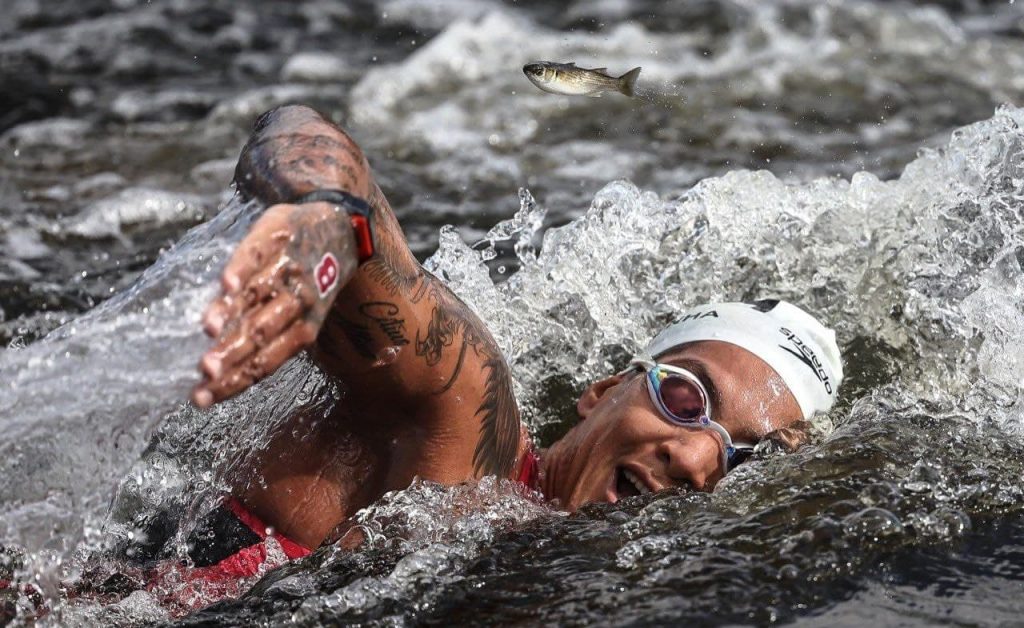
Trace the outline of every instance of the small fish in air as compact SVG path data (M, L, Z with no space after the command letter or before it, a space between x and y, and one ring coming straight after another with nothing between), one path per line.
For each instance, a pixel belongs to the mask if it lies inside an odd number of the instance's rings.
M577 67L574 63L534 62L524 66L523 70L526 76L540 89L552 93L566 95L584 95L596 98L606 91L616 91L630 97L634 97L634 86L642 67L637 67L618 77L608 76L606 68L585 69Z

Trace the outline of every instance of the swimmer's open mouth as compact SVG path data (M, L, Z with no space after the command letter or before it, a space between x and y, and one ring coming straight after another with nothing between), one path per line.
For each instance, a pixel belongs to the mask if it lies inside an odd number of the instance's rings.
M626 498L651 493L652 489L634 473L627 469L622 467L617 467L615 487L618 499L622 499Z

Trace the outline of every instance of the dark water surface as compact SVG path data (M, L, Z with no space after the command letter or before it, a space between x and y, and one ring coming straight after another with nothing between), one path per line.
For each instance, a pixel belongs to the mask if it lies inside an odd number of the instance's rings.
M1024 377L1024 109L1024 7L1018 2L607 1L558 3L485 0L251 3L190 0L7 0L0 16L0 341L0 471L0 544L24 551L21 569L51 596L51 622L63 625L439 624L646 624L691 621L701 625L789 622L818 625L1015 625L1024 611L1022 382ZM791 456L764 450L710 495L662 493L564 517L502 483L444 489L424 483L387 497L360 516L372 539L358 552L325 550L226 592L175 605L145 590L60 602L59 583L81 578L83 566L116 573L122 566L104 557L154 512L173 511L183 539L282 416L296 407L331 403L333 386L301 359L249 393L204 415L182 404L204 341L195 322L222 262L257 210L232 201L228 185L239 150L258 112L293 101L316 106L346 127L363 146L417 253L482 315L509 358L528 425L542 442L564 430L583 384L617 367L674 313L709 299L787 298L823 315L838 329L848 376L838 408L816 421L814 442ZM557 97L532 88L519 68L538 58L625 70L642 65L641 84L657 102Z

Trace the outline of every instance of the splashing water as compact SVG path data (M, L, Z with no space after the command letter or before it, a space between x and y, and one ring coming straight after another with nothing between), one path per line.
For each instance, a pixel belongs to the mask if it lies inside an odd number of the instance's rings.
M181 404L195 376L194 356L205 346L196 322L204 302L213 296L215 285L211 280L232 244L247 229L252 208L233 202L215 219L193 231L149 269L132 288L31 345L0 353L0 379L3 389L0 406L6 429L0 443L0 539L34 550L41 563L70 555L82 538L95 537L106 506L109 488L139 455L147 435L162 417Z
M519 573L512 595L537 578L550 587L532 618L568 619L571 599L586 599L587 614L616 610L618 617L668 617L711 617L724 598L733 602L722 618L767 620L803 605L838 599L880 559L969 535L978 523L1020 512L1023 440L1005 434L1021 434L1018 361L1006 357L1024 330L1020 309L1023 110L1005 106L991 119L959 130L945 149L923 151L898 180L883 182L870 175L786 185L766 172L737 172L704 181L681 197L666 201L625 181L606 185L580 220L546 231L541 248L534 247L545 210L524 190L519 214L491 230L487 247L476 251L448 230L428 265L485 318L512 365L520 400L535 434L564 428L564 405L592 378L614 370L675 313L702 301L784 297L820 314L837 327L846 356L848 376L839 406L817 421L818 440L795 455L779 456L764 448L754 462L731 474L713 495L671 493L589 508L564 521L499 482L450 489L422 483L386 498L357 516L370 541L357 551L331 549L272 573L240 607L222 605L195 618L282 613L264 605L285 604L290 621L312 626L328 617L367 620L439 617L453 610L436 591L458 591L486 608L500 583ZM181 437L184 428L226 431L227 413L204 427L195 412L171 416L162 432L166 441L203 449L204 436ZM493 283L486 262L493 247L513 238L521 268L504 282ZM274 417L257 392L231 408L268 424ZM534 571L567 553L587 562L582 572L565 567ZM581 592L567 600L555 580L575 572ZM304 394L304 404L331 397L321 381ZM497 556L528 549L537 557L513 564ZM129 480L138 487L170 475L165 471ZM626 584L635 593L599 596ZM515 523L539 518L539 523L517 532ZM211 487L191 486L187 490L209 496ZM790 587L789 582L817 582L812 587ZM309 379L308 364L293 366ZM259 443L259 429L244 437Z
M543 212L526 193L513 225L520 227L515 248L522 268L507 281L493 286L485 268L451 231L442 234L442 249L427 264L482 314L514 367L521 397L530 408L552 378L571 374L573 389L617 367L623 357L634 353L675 314L703 302L776 297L800 303L835 326L848 351L862 342L878 343L877 352L901 356L902 368L917 376L898 380L919 394L940 395L966 391L982 379L1013 399L1022 368L1005 345L1016 346L1023 321L1019 308L1020 278L1020 109L1004 107L992 120L959 130L943 150L924 150L897 181L885 182L862 172L849 182L825 178L805 185L786 185L767 172L737 172L705 181L668 203L625 182L610 183L596 197L587 215L567 226L548 231L539 255L530 246ZM851 386L859 386L861 377L877 380L875 373L858 373L855 361ZM1001 428L1019 430L1019 421L1006 416ZM500 227L492 230L492 239L513 237Z
M225 489L220 477L209 469L229 474L256 442L265 441L274 421L313 399L330 399L332 389L306 360L296 360L247 393L205 415L183 403L197 378L196 360L208 343L198 322L203 309L214 296L221 267L258 212L258 207L232 199L214 219L196 228L168 251L128 290L33 344L0 353L0 381L4 381L0 409L6 428L0 442L0 545L27 550L21 569L53 596L61 579L74 579L85 557L108 550L133 535L137 541L142 532L131 525L136 513L176 507L195 518ZM111 509L110 487L122 483ZM153 430L162 421L157 440L150 442ZM260 399L259 407L251 407L251 395ZM138 461L148 442L150 455ZM182 527L182 538L192 529Z
M525 180L539 200L523 190L517 216L484 232L440 230L440 248L426 264L479 312L508 356L526 421L539 440L549 442L572 422L575 397L586 381L614 370L680 310L710 299L789 298L837 327L848 367L840 405L816 421L817 439L794 456L763 449L710 495L662 493L562 518L502 482L447 488L422 483L385 498L358 516L371 541L357 551L326 550L270 573L237 603L226 601L181 623L450 623L487 621L760 623L819 615L824 623L1015 622L1024 608L1004 593L1020 579L1024 449L1020 405L1022 314L1022 110L1009 106L945 139L950 121L986 117L995 101L1020 101L1024 55L1011 39L978 37L934 7L895 9L869 4L705 2L707 31L663 31L633 19L600 32L564 31L485 1L443 3L430 20L447 28L404 60L356 77L347 111L390 189L450 221L452 213L477 216ZM136 591L121 599L57 601L56 584L98 561L110 572L124 568L105 552L141 531L140 518L170 510L177 520L169 551L183 556L186 535L282 419L297 406L327 409L338 392L301 358L250 392L205 414L183 404L204 340L196 323L219 266L256 211L231 201L213 220L189 233L131 288L40 341L0 353L0 544L28 552L21 574L40 583L52 600L54 624L127 625L158 621L243 592L252 582L168 605L151 592ZM522 41L541 58L612 58L685 99L669 117L622 102L572 102L517 90ZM37 197L106 196L60 228L76 238L121 237L137 222L184 224L205 212L203 198L154 192L149 183L107 197L127 181L99 173L69 192L38 183ZM163 146L181 132L108 139L85 121L56 119L22 125L3 136L3 165L57 163L56 182L75 174L76 164L136 150L117 143ZM206 138L278 101L319 96L332 109L342 91L286 84L232 96L196 126ZM157 120L170 105L189 110L218 92L187 98L167 85L163 91L120 96L110 115L133 120ZM47 250L43 219L3 215L15 260L33 260ZM564 19L585 21L619 5L578 2ZM167 18L156 10L126 15L133 32L145 32ZM207 150L201 173L229 171L234 160ZM389 2L389 22L415 19L416 3ZM75 46L39 46L57 64L73 63ZM743 170L704 177L768 160L789 178ZM438 230L430 224L414 237L423 252ZM793 183L793 172L848 176ZM206 39L178 29L167 31L196 48ZM215 38L222 43L244 35L234 23ZM265 62L250 53L233 66L251 69ZM864 162L894 181L854 172ZM4 257L2 271L32 271ZM29 46L32 32L0 47ZM469 4L481 19L455 20ZM94 39L91 23L68 34Z
M766 172L737 172L704 181L677 199L665 201L624 181L607 184L582 218L544 233L542 248L533 247L545 212L525 190L517 217L489 231L489 247L478 252L447 230L427 267L447 281L485 320L508 358L532 430L539 434L565 416L566 394L617 367L675 313L705 301L779 297L798 303L835 324L846 353L849 374L841 403L827 418L820 443L797 455L765 459L730 477L714 495L656 497L636 513L594 506L588 526L615 525L619 541L608 566L615 573L640 573L650 585L682 577L690 561L718 563L705 546L675 527L681 519L738 553L738 526L757 525L770 540L773 510L822 511L781 529L776 543L791 549L762 569L832 580L868 564L877 543L901 547L920 539L957 537L970 529L972 518L1018 508L1019 482L1020 438L984 440L983 434L1021 434L1019 388L1021 365L1012 352L1023 333L1020 206L1024 192L1024 110L1004 106L992 119L959 130L944 150L924 150L897 181L883 182L868 174L788 186ZM118 526L99 532L107 487L137 458L150 428L185 397L202 340L194 322L212 293L211 278L253 215L252 208L231 202L215 219L191 232L125 293L31 346L3 353L3 415L14 419L1 441L4 541L31 550L28 570L57 578L56 559L109 546ZM295 404L329 403L333 389L301 359L267 383L206 415L184 407L165 420L155 449L122 484L116 508L184 504L186 523L212 502L221 485L205 468L224 474ZM388 549L395 562L383 581L377 576L321 598L322 588L309 589L302 617L377 615L384 606L404 608L439 573L460 572L496 532L495 516L511 522L538 516L517 498L499 495L491 513L450 515L426 544L380 546L393 535L381 522L403 511L413 530L438 516L464 488L416 487L359 515L366 526L378 528L365 549L320 567L327 574ZM514 238L520 270L496 285L485 262L496 245ZM823 535L862 550L837 574L822 556L816 539ZM850 468L832 480L827 467L850 456L867 460L868 482ZM924 452L949 438L968 458ZM819 499L808 494L807 481L830 487ZM551 524L544 535L558 535L561 524ZM905 461L892 469L894 448Z
M679 198L667 202L624 181L607 184L581 219L546 233L539 251L533 246L544 211L524 190L519 214L495 228L481 251L464 243L449 229L428 265L483 315L508 357L534 433L561 419L546 403L573 399L552 389L578 390L592 378L614 370L673 314L694 304L715 299L787 298L819 313L838 328L849 371L839 406L817 421L817 441L794 455L779 455L764 445L755 461L732 473L713 494L666 493L627 500L615 506L593 505L574 517L558 518L499 499L501 515L536 523L503 532L473 526L496 516L486 505L452 517L453 504L477 489L479 501L494 500L493 488L413 486L359 515L374 541L356 552L329 550L308 564L291 566L257 588L244 602L199 613L194 621L271 615L304 626L330 621L410 622L459 621L498 611L504 620L553 622L614 617L617 622L698 619L711 623L776 621L802 609L832 605L830 615L844 619L861 612L841 601L855 598L863 578L879 578L899 589L904 558L971 537L973 529L999 517L1020 522L1024 444L1021 435L1018 361L1002 359L1024 331L1020 303L1024 110L1003 106L992 119L959 130L944 149L923 151L898 180L883 182L870 175L786 185L766 172L736 172L703 182ZM492 283L486 263L494 246L514 238L521 269L502 283ZM513 611L513 600L530 603L529 610ZM930 570L951 569L941 558ZM951 612L939 604L931 617ZM873 606L871 618L889 612ZM954 616L970 621L969 609Z
M1005 107L989 120L958 130L944 150L926 151L896 180L884 182L868 174L788 185L766 172L736 172L703 181L678 199L664 201L624 180L607 184L582 218L547 232L540 250L535 245L545 210L523 191L519 214L489 231L486 248L477 252L448 230L441 234L441 248L426 264L479 312L507 355L532 432L541 433L566 413L548 402L572 400L552 389L578 390L591 379L614 370L677 312L704 301L780 297L800 303L837 327L846 353L849 376L840 406L822 421L819 443L794 456L768 457L730 476L712 496L657 496L639 510L592 507L586 528L613 526L616 540L606 565L612 580L636 573L648 587L679 581L695 561L722 582L734 577L728 564L745 562L741 530L750 528L774 541L766 563L747 579L790 574L833 582L864 569L881 549L965 535L976 518L1019 509L1022 439L990 436L1022 432L1019 401L1020 362L1013 355L1024 329L1021 301L1021 203L1024 199L1024 110ZM251 219L253 209L231 202L217 217L189 234L128 291L33 345L3 353L3 415L13 419L3 437L3 540L32 550L29 570L56 578L55 558L111 545L117 525L99 534L105 490L138 455L148 430L183 399L203 342L195 324L223 257ZM367 578L340 591L305 586L301 618L378 616L385 608L406 609L428 584L450 586L461 579L435 575L460 573L507 522L539 516L509 492L484 486L473 499L498 490L491 512L452 502L468 489L414 488L359 515L374 540L366 548L323 563L320 572L295 576L298 582L347 570ZM222 488L208 468L222 473L295 404L330 404L334 391L305 362L298 360L265 384L207 415L181 408L165 420L157 447L123 483L117 504L142 501L144 506L185 504L186 520L197 515ZM495 246L512 239L520 267L506 282L494 284L486 264ZM403 529L427 541L394 546L384 521L400 514L413 524ZM724 595L727 585L718 585L690 606L695 612ZM771 524L778 508L808 513L787 525ZM384 581L357 562L391 559ZM863 459L867 478L839 460ZM718 543L717 554L693 532L694 527ZM840 570L836 551L858 551ZM932 449L954 447L969 457L949 457ZM543 535L571 534L555 521ZM426 521L447 520L434 535Z

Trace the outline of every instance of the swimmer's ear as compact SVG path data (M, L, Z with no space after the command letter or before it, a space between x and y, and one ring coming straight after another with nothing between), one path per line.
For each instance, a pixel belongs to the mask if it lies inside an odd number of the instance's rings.
M624 374L617 374L592 383L584 392L577 403L577 410L580 420L585 420L604 395L613 387L622 381L625 376Z

